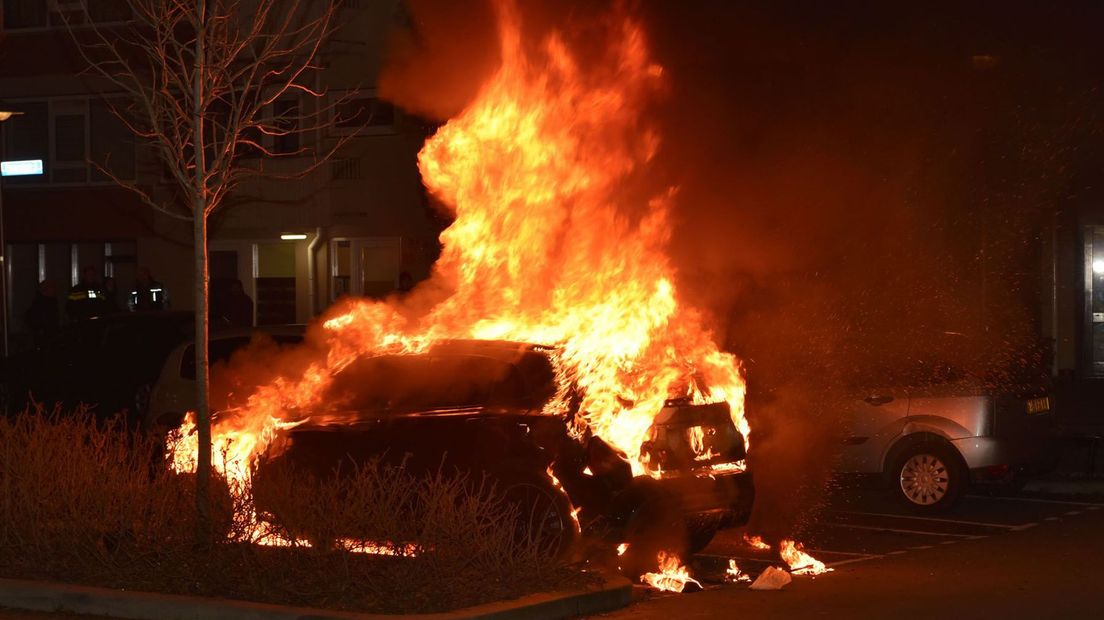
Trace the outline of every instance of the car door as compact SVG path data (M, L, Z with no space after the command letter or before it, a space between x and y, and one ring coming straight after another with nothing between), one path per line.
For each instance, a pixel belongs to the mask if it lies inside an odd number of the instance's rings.
M900 387L881 387L856 390L845 411L845 425L836 471L851 473L877 473L882 471L882 459L887 449L900 435L908 417L910 402L908 389Z

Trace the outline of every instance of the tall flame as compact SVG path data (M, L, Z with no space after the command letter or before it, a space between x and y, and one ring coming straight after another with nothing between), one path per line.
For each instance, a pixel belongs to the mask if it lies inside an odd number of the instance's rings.
M213 430L216 454L224 454L222 467L230 478L245 478L249 464L282 428L295 423L291 410L311 410L339 370L358 358L386 352L413 352L443 338L505 339L555 346L560 386L575 385L582 396L580 423L625 453L640 475L639 446L667 398L689 398L696 402L728 401L735 426L747 437L749 428L744 416L744 385L738 360L717 348L699 313L682 302L675 287L675 271L666 253L674 188L647 199L632 199L625 186L645 173L660 144L657 133L648 126L644 107L662 85L663 69L650 60L641 25L622 15L613 15L601 26L608 37L601 58L578 58L560 33L549 34L538 47L522 43L519 16L511 3L498 4L502 63L468 107L427 141L419 156L419 168L428 190L455 213L455 221L441 236L443 251L429 282L404 302L357 299L340 304L322 321L328 353L299 377L282 378L255 391L243 407L221 414ZM194 443L184 437L178 449L194 454ZM179 469L193 467L176 454Z

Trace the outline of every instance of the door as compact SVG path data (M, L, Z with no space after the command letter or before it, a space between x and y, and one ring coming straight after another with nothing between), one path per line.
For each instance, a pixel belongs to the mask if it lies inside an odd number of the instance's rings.
M402 270L402 243L400 237L375 237L370 238L336 239L331 242L331 302L344 294L373 297L382 297L395 291L398 287L400 274Z
M882 471L883 465L882 460L887 449L900 435L909 412L909 397L905 388L890 388L882 387L857 390L855 397L849 404L845 419L846 426L836 470L842 472L865 473L877 473Z
M1085 322L1085 354L1090 375L1096 377L1104 377L1104 226L1089 226L1084 229L1085 257Z
M292 324L296 322L296 261L295 244L284 242L256 243L256 276L255 281L256 301L256 325Z

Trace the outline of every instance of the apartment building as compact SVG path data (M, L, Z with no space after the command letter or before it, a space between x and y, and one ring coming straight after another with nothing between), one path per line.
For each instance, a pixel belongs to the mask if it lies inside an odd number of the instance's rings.
M210 221L210 272L213 286L238 279L254 302L256 324L306 322L342 294L380 296L396 289L402 271L417 280L425 277L436 255L440 222L434 217L416 168L416 154L432 126L378 98L373 87L384 60L387 32L406 18L400 0L364 0L344 3L340 17L342 28L324 49L318 86L331 98L356 93L333 117L342 121L308 134L265 139L274 152L297 153L303 140L325 145L348 139L329 162L294 180L265 179L245 184ZM125 2L114 0L3 0L0 27L0 107L23 113L0 124L0 156L4 160L42 159L43 174L2 178L3 219L7 258L10 330L16 343L38 283L49 280L62 295L77 282L81 270L88 266L117 281L122 305L139 269L146 268L167 288L172 308L191 308L193 299L191 223L170 218L146 206L101 171L101 165L120 178L154 191L169 180L160 163L111 112L109 99L120 95L87 73L64 20L85 12L101 27L125 27L128 17ZM289 156L265 165L278 171L302 170L305 162ZM274 106L314 106L319 102L294 98L277 101Z

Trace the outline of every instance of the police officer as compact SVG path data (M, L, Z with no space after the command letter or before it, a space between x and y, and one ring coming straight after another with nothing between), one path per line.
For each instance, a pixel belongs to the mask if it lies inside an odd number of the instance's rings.
M87 266L83 268L80 281L71 288L66 303L66 315L70 321L80 320L103 314L105 308L104 299L104 294L101 287L99 275L95 267Z
M169 308L169 303L167 291L161 283L153 278L150 270L146 266L138 269L135 289L130 292L129 309L136 312L165 310Z

